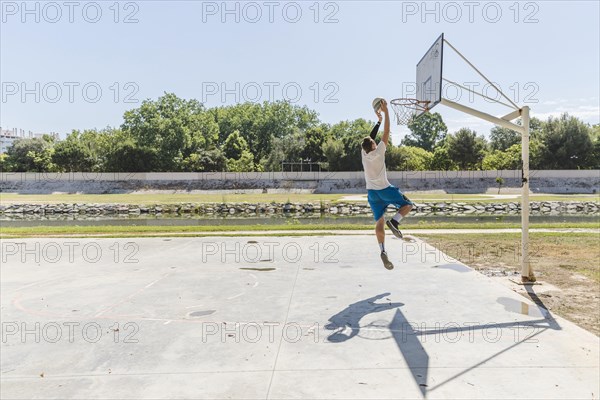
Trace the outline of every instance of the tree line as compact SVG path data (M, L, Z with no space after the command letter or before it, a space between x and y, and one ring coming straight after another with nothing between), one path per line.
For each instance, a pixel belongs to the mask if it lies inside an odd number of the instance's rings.
M207 109L195 99L184 100L171 93L166 93L157 100L146 100L137 108L125 112L121 126L117 128L74 130L64 140L56 141L51 137L17 139L0 158L1 171L14 172L154 172L281 171L282 162L310 161L329 171L362 171L360 141L370 133L374 122L361 119L330 124L322 123L314 110L284 102L246 103ZM439 113L429 113L412 120L408 126L410 133L397 145L390 143L386 156L387 170L500 170L521 168L521 137L517 132L501 127L492 128L488 139L467 127L450 134ZM530 169L600 169L600 125L590 126L572 115L564 114L544 121L532 117L530 125Z

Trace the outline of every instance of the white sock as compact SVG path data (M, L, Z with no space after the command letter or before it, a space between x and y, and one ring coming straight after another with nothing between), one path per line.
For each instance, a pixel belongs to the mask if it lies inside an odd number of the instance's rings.
M392 219L399 223L402 219L403 218L401 214L399 213L401 212L397 212L393 218Z
M379 243L379 247L380 245L381 252L385 252L385 250L384 243Z

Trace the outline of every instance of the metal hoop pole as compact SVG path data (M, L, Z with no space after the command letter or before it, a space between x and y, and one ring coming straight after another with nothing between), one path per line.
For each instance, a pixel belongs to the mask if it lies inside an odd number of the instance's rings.
M529 138L530 122L529 107L525 105L522 109L522 121L523 125L522 140L522 188L521 211L522 226L521 255L521 272L522 282L535 282L535 277L530 264L528 247L529 243L529 170Z
M450 43L445 39L444 38L444 42L449 45L451 49L452 49L470 66L482 77L493 87L507 100L513 105L515 109L519 109L519 107L509 98L499 89L482 73L464 56Z
M445 78L441 79L453 85L460 87L460 88L472 93L480 96L488 100L490 100L508 107L513 108L512 106L508 104L492 98L475 91L474 91L455 82L449 80Z

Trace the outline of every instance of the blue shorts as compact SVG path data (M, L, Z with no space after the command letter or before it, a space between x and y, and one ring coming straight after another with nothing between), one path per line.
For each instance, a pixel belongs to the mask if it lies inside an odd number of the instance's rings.
M406 205L414 205L400 190L392 185L391 184L388 188L380 190L368 189L368 202L373 212L375 221L378 221L384 214L389 204L400 208Z

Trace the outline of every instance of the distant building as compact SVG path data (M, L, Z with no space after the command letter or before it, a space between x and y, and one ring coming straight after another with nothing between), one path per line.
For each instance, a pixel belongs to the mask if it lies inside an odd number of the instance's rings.
M0 126L0 154L5 153L9 147L13 144L13 142L19 139L34 138L41 138L44 134L52 136L56 139L54 140L59 140L59 134L54 132L46 133L33 133L31 130L26 133L24 129L20 129L14 128L11 130L2 129Z

